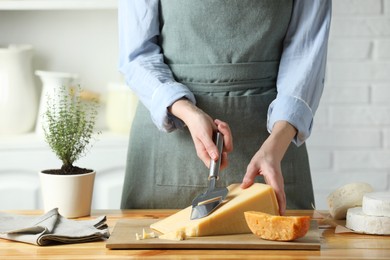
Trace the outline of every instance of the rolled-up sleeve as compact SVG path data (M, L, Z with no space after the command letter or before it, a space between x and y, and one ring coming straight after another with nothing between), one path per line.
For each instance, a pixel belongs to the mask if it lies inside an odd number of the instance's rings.
M310 136L313 123L313 118L318 106L323 91L325 72L328 40L331 18L331 0L320 0L316 1L308 0L295 0L292 17L284 42L284 48L281 59L277 81L277 98L269 105L267 127L270 133L276 121L287 121L297 129L297 134L293 141L299 146Z
M126 82L129 86L136 94L140 100L150 112L153 122L160 130L169 132L182 126L182 122L177 118L169 114L167 108L177 100L184 97L195 103L195 98L191 91L184 85L175 81L171 71L167 64L164 63L163 55L158 44L159 28L159 21L158 0L119 0L118 5L119 51L119 70L124 76Z

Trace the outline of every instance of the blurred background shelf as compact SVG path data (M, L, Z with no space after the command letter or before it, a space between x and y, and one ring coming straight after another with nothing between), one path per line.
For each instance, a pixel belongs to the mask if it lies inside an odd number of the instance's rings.
M106 121L106 108L111 87L123 83L123 79L118 71L117 0L0 0L0 46L4 47L13 44L24 44L31 45L34 51L33 56L32 71L38 70L76 73L79 77L78 83L85 89L99 94L105 102L102 102L96 127L103 132L86 155L76 162L76 166L92 168L96 169L95 186L92 208L97 209L119 209L125 168L128 140L128 134L117 134L109 131ZM42 209L39 180L37 172L45 168L58 168L60 163L41 136L29 131L29 133L10 136L0 136L0 210L13 209ZM37 76L33 76L34 84L38 93L41 92L42 83ZM123 110L130 109L125 106L120 106Z
M117 0L0 0L0 10L94 10L117 9Z
M42 209L41 192L38 172L44 169L60 168L61 164L44 140L43 136L32 133L10 136L0 136L0 210L15 209ZM119 209L125 169L128 139L128 134L119 134L108 132L104 132L96 138L97 140L84 156L74 163L77 166L88 168L93 168L97 173L95 178L94 191L92 206L95 209Z

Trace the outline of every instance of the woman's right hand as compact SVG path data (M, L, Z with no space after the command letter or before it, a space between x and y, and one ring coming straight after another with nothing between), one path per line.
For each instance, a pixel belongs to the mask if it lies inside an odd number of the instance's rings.
M217 119L213 120L208 114L194 105L193 103L186 99L181 99L172 104L168 111L182 120L187 125L193 140L197 155L208 168L210 165L210 159L217 161L219 156L218 150L212 138L214 132L218 130L224 137L224 148L222 154L221 165L221 169L227 168L228 162L228 158L227 154L233 150L233 141L229 125L227 123Z

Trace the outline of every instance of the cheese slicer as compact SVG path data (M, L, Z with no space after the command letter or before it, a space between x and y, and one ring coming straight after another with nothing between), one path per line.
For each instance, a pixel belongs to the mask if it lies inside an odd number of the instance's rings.
M208 181L209 179L209 186L207 190L203 193L197 196L192 202L192 210L190 220L202 218L208 215L216 209L223 201L227 197L228 189L225 187L217 188L216 183L219 177L219 173L222 155L223 143L223 137L220 132L216 132L215 137L215 143L218 149L219 156L217 161L211 160Z

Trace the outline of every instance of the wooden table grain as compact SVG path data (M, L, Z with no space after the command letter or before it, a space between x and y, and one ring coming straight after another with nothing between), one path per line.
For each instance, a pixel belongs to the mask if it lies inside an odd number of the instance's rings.
M146 258L151 259L273 259L278 260L287 259L291 260L298 259L332 259L336 260L351 259L376 259L374 260L390 259L390 236L381 236L361 235L349 233L341 234L335 234L333 226L323 219L324 214L308 210L306 211L288 211L287 215L310 215L319 222L321 241L321 250L317 251L309 250L115 250L107 249L104 241L77 244L45 246L43 247L0 239L0 259L59 259L63 260L70 259L78 260L87 259L142 259ZM175 210L96 210L92 212L91 217L95 217L103 215L107 215L107 223L111 230L119 219L132 218L162 218L174 214ZM7 211L13 213L27 215L33 215L44 214L40 211Z

